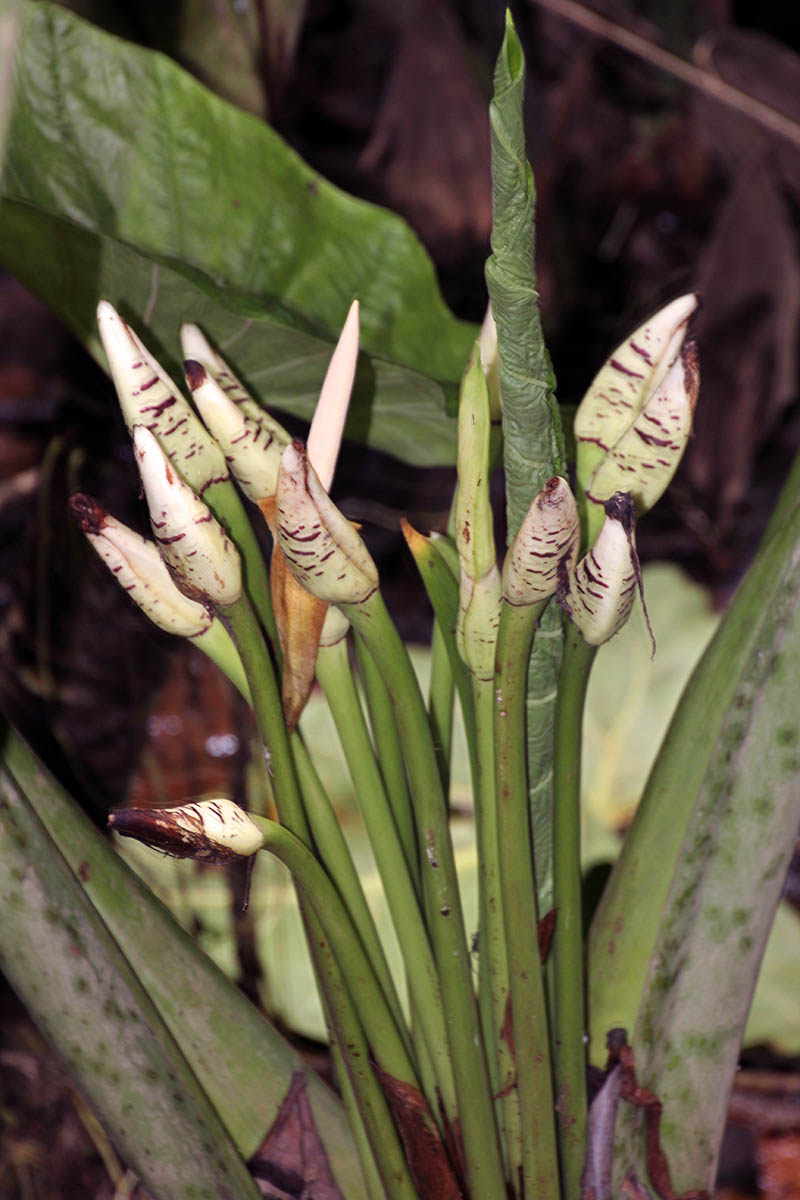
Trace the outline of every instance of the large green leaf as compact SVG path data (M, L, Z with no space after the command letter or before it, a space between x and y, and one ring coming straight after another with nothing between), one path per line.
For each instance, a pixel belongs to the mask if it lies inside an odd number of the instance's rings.
M278 403L307 414L324 372L325 361L354 295L361 299L363 357L350 433L420 464L454 461L455 423L447 411L475 332L448 312L438 291L431 262L405 223L390 213L348 197L310 170L267 126L211 94L167 58L102 33L67 12L44 3L28 3L25 11L0 211L0 260L94 347L94 307L101 294L122 308L172 367L177 356L177 326L182 319L200 322L266 404Z
M256 1198L260 1194L242 1159L188 1063L110 933L85 896L78 881L35 814L7 761L0 768L0 896L4 914L0 927L0 965L38 1023L60 1051L77 1083L91 1100L112 1137L151 1192L161 1200L218 1200L222 1197Z
M605 1030L622 1024L632 1033L640 1079L664 1101L664 1141L673 1154L677 1188L711 1186L729 1089L760 963L800 820L800 790L797 785L800 737L797 672L800 655L800 613L795 602L800 582L800 463L782 496L780 521L773 521L760 551L723 622L690 681L655 764L635 820L593 923L589 945L591 1052L599 1060ZM645 1142L638 1116L623 1106L616 1158L619 1177L631 1167L641 1174Z
M363 1198L365 1188L342 1105L244 997L197 948L65 794L42 770L24 745L10 734L3 749L4 779L36 827L43 849L23 855L19 846L8 871L37 870L45 888L51 887L49 861L71 871L72 882L62 883L90 928L102 927L104 941L99 950L128 977L134 971L136 982L193 1072L243 1157L252 1155L275 1121L293 1078L301 1076L315 1126L343 1196ZM35 939L27 942L27 968L18 988L80 1079L80 1062L73 1062L69 1035L59 1007L52 1013L42 1012L30 981L45 968L38 958L51 952ZM26 945L18 941L23 931L4 927L0 952L16 963ZM92 969L99 972L105 968L90 957ZM106 973L112 987L114 976L110 965ZM52 967L66 972L69 962ZM95 1102L106 1114L102 1097ZM85 1088L92 1096L90 1079Z
M523 112L525 62L511 16L507 13L505 38L496 64L493 99L490 107L493 191L492 254L486 265L486 275L498 337L498 372L503 411L503 445L506 488L508 539L512 539L532 501L549 477L565 472L564 439L554 392L555 384L541 326L534 259L535 197L533 174L526 157ZM552 908L552 757L554 706L563 639L561 613L552 602L542 616L530 659L526 696L531 817L536 856L536 878L541 914Z

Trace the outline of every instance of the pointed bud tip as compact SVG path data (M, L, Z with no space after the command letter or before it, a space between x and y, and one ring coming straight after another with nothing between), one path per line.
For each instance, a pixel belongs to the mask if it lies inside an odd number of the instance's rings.
M71 496L69 502L70 512L84 534L98 536L106 523L107 514L101 505L91 497L85 494L78 493Z
M186 359L183 364L184 372L190 391L194 392L200 388L206 380L207 376L205 368L201 363L194 359Z
M628 536L635 526L636 518L636 508L631 492L615 492L604 504L604 509L606 516L619 522Z

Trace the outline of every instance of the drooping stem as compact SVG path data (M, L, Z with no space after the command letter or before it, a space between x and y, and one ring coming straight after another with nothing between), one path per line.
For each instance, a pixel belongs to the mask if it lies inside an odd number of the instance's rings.
M565 1200L578 1200L586 1149L587 1110L585 985L580 858L580 793L582 726L586 690L596 648L587 644L576 626L570 623L567 629L555 715L554 802L553 842L554 856L554 900L557 913L553 945L555 1018L554 1023L554 1051L559 1131Z
M500 873L509 976L513 1041L521 1123L525 1136L522 1142L522 1194L553 1200L559 1197L559 1172L547 1006L537 933L538 920L534 849L531 832L525 729L526 685L527 666L536 623L543 604L517 607L502 602L496 657L494 725L496 746L497 811Z
M408 654L386 610L379 592L375 591L364 603L342 606L358 635L363 637L379 667L392 700L399 732L403 743L413 800L422 869L426 916L440 978L464 1144L467 1178L472 1195L487 1200L502 1200L507 1195L486 1061L473 988L447 812L426 710Z
M441 993L436 967L412 879L406 866L393 816L374 754L350 667L346 638L333 645L320 647L317 659L317 676L328 701L351 775L403 957L415 1016L419 1022L432 1063L445 1112L451 1123L457 1116L452 1070L447 1050L447 1039ZM429 1103L436 1112L436 1096L429 1096Z

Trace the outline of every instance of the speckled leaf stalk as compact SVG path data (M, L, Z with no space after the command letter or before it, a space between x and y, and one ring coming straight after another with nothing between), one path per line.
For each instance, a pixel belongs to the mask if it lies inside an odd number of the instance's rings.
M219 1196L259 1197L258 1190L223 1123L118 944L84 894L80 884L30 806L12 770L6 765L0 773L0 879L2 883L3 920L0 926L0 962L5 973L44 1032L57 1047L79 1087L88 1096L112 1138L150 1192L166 1200L184 1200L190 1191L200 1200L218 1200Z
M762 548L723 623L690 682L647 785L643 821L635 823L622 872L591 934L592 971L613 958L618 981L629 967L635 984L643 965L647 971L632 1041L639 1081L656 1091L663 1104L662 1141L670 1162L675 1191L713 1187L729 1097L756 978L800 823L800 706L798 702L798 663L800 659L800 509L795 508ZM618 1126L614 1173L617 1183L630 1163L643 1179L644 1141L640 1125L624 1106ZM650 865L640 903L629 900L634 858ZM605 1021L615 1009L608 991L601 996ZM655 925L651 896L653 888L663 905ZM640 944L632 955L630 924L636 924ZM626 892L629 898L624 924L619 919ZM620 998L626 1004L628 978Z
M358 635L362 637L376 661L391 697L404 749L415 814L425 901L425 912L440 978L464 1144L467 1178L473 1195L499 1200L505 1195L502 1161L494 1116L488 1074L472 983L470 963L450 835L446 801L442 791L426 710L406 649L391 620L377 589L360 602L341 605Z
M508 540L513 538L532 500L548 478L565 472L563 435L555 395L555 383L541 328L534 261L535 191L532 173L526 158L523 120L524 58L511 18L507 13L506 33L495 70L494 95L490 108L493 192L492 253L485 270L498 339L498 374L503 414L503 451L506 482ZM529 794L539 867L537 882L541 910L547 912L552 905L552 757L553 709L562 645L562 620L553 604L546 608L531 656L527 688L527 736L530 761L538 763L536 774L529 779Z

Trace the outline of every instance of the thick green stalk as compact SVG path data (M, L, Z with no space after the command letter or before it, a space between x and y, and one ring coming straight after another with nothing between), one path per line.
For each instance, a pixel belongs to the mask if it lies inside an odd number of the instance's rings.
M479 871L479 966L478 989L482 1028L488 1056L492 1090L499 1108L498 1114L505 1142L507 1162L511 1179L518 1179L521 1160L521 1130L518 1097L514 1086L515 1072L513 1041L508 1035L507 1008L509 992L509 967L506 948L498 850L498 832L495 781L494 681L473 677L472 682L478 741L479 787L475 794L475 816Z
M340 904L333 885L314 856L294 835L277 823L264 818L253 817L264 835L264 849L277 856L290 871L307 906L311 907L323 930L354 1006L374 1059L381 1073L405 1089L410 1089L422 1098L419 1080L409 1052L407 1030L398 1028L386 1003L378 982L356 933ZM430 1137L439 1138L430 1110L423 1115Z
M596 648L587 644L576 626L568 624L556 704L555 731L553 848L554 852L554 895L556 919L553 947L555 1013L554 1035L557 1106L565 1200L578 1200L586 1151L587 1107L586 1084L586 1042L585 991L580 852L580 792L582 729L585 694Z
M275 676L267 649L251 608L243 601L221 612L238 646L249 682L250 696L267 753L268 769L281 822L317 852L336 887L369 957L395 1019L402 1023L402 1010L381 943L348 846L325 791L299 734L287 735Z
M517 607L502 602L496 654L495 702L494 717L496 752L497 810L500 874L509 975L514 1053L521 1124L526 1133L522 1146L522 1195L554 1200L559 1196L559 1173L547 1006L537 933L538 919L534 848L531 830L525 736L527 666L536 623L543 604Z
M325 1013L328 1030L335 1075L350 1125L354 1142L363 1171L369 1200L385 1200L385 1193L379 1169L372 1150L363 1116L358 1104L355 1090L337 1039L333 1034L333 1023L329 1013Z
M415 1016L419 1023L433 1064L440 1094L448 1120L453 1121L456 1115L453 1075L447 1049L447 1038L439 979L413 882L405 864L393 816L374 755L349 662L347 640L343 640L333 645L319 648L317 660L317 676L328 701L351 775L403 957ZM436 1096L428 1096L432 1111L437 1109Z
M220 608L218 614L228 628L238 648L247 677L254 711L265 750L266 760L280 821L307 845L311 846L311 835L304 811L274 670L252 607L244 594L235 604Z
M395 721L390 697L373 657L361 639L355 639L355 650L359 673L366 697L375 748L385 787L392 809L395 823L403 848L404 855L416 887L419 891L419 863L417 853L414 823L401 743Z
M431 726L443 790L449 796L450 772L452 748L455 683L445 640L439 623L434 621L431 641L430 664L429 709Z
M376 1167L381 1179L386 1200L419 1200L385 1095L370 1064L370 1047L356 1012L352 998L322 926L311 906L305 906L301 894L301 908L308 942L338 1068L344 1102L353 1117L351 1122L365 1177L373 1188Z
M408 654L389 616L378 590L362 603L342 606L357 633L362 636L377 662L394 705L396 721L404 747L418 833L427 919L440 978L464 1144L467 1179L472 1195L483 1200L504 1200L506 1188L485 1056L476 1007L445 799L442 791L427 713Z
M402 1009L380 937L366 899L352 855L333 807L299 733L295 730L290 736L290 743L307 817L317 854L338 891L369 958L395 1020L402 1026L403 1020Z

